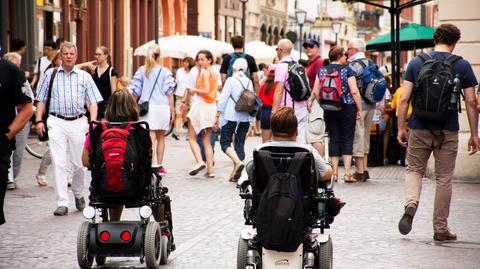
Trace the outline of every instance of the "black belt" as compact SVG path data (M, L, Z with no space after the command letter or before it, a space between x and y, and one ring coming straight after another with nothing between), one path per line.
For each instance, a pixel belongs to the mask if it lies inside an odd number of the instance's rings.
M76 116L68 117L64 116L54 113L48 113L53 116L67 121L71 121L82 118L85 115L81 114Z

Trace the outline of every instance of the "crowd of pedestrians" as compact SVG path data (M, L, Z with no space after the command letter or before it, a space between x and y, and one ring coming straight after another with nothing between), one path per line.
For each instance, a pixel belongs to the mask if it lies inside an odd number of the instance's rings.
M406 195L405 212L399 224L400 233L407 234L410 230L420 196L421 182L429 155L433 152L436 160L437 188L434 213L434 240L454 240L456 236L449 228L447 222L451 197L451 185L458 146L458 113L454 110L447 112L446 121L439 124L420 118L415 107L415 89L423 63L422 57L415 57L408 66L402 88L388 90L383 100L371 103L364 95L366 86L363 78L372 63L365 53L365 41L352 37L347 48L332 46L326 60L320 57L320 45L317 40L308 39L302 44L308 59L305 63L306 80L311 93L304 99L293 98L292 64L296 64L291 55L294 44L288 39L281 39L276 46L277 55L271 64L257 64L254 58L244 52L244 40L242 36L235 36L230 39L235 52L223 56L221 66L215 65L216 61L210 50L200 50L194 58L181 59L181 67L173 72L162 64L162 48L156 45L149 48L143 65L135 73L131 80L121 79L112 64L109 48L100 45L95 51L94 61L77 64L78 48L72 43L47 41L44 45L44 56L38 59L31 84L36 92L32 92L25 75L19 68L25 44L16 39L15 52L7 53L0 62L0 108L3 116L0 120L1 137L0 176L0 208L8 183L11 189L20 170L23 150L31 128L29 123L34 99L36 108L34 124L39 137L48 137L49 151L44 156L36 177L38 186L47 186L46 170L51 158L57 205L53 215L67 215L69 203L68 193L69 177L77 210L85 208L84 192L85 172L83 165L88 166L89 141L85 142L89 120L125 121L140 120L148 122L155 156L152 165L162 174L168 173L164 161L167 152L166 133L173 126L173 137L179 141L182 127L187 128L187 138L195 165L184 174L194 176L205 170L204 178L216 178L214 151L219 136L221 150L232 160L232 169L228 180L234 182L239 179L245 166L245 141L250 128L261 135L263 144L272 139L271 116L277 112L295 116L297 127L294 133L288 133L288 141L311 145L318 155L331 160L333 168L332 175L336 182L339 178L339 164L343 160L344 172L343 179L346 184L369 180L368 161L372 121L383 124L383 130L398 130L398 143L406 148ZM474 90L477 82L469 63L462 58L453 63L453 72L459 75L466 102L471 134L468 146L470 155L478 150L478 114ZM460 37L460 31L453 25L441 25L434 34L435 48L428 56L434 59L448 59ZM256 114L238 110L236 106L246 91L257 96L261 103ZM337 103L325 105L326 80L335 82L338 96ZM13 181L9 182L8 168L13 150ZM388 80L391 66L387 65L380 69ZM282 139L282 133L274 130L276 139ZM412 95L414 107L407 110ZM392 109L397 111L392 118L388 111ZM119 208L114 216L119 219L121 212ZM410 138L407 143L407 118ZM0 213L0 224L4 222L4 216ZM357 169L352 174L352 161ZM397 118L395 127L390 119ZM130 104L138 103L133 110Z

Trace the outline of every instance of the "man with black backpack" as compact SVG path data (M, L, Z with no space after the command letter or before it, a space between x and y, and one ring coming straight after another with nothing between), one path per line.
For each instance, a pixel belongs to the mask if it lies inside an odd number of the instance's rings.
M293 60L291 53L293 46L292 42L287 39L283 39L278 42L277 49L277 56L280 60L277 64L275 70L275 77L274 81L276 85L272 107L272 114L281 107L290 107L294 109L298 122L298 134L297 141L305 144L305 130L308 119L307 100L310 96L311 91L305 68Z
M226 79L232 76L233 72L232 67L235 60L239 58L243 58L247 60L248 65L248 69L245 73L251 80L253 84L256 93L258 93L259 87L258 67L256 63L254 58L250 55L244 52L244 37L240 35L236 35L231 38L231 43L234 49L234 52L229 54L225 55L222 62L220 70L222 85L224 84Z
M407 147L407 165L405 177L405 211L398 225L400 233L404 235L408 234L412 227L412 221L418 207L423 177L427 166L428 159L433 151L435 162L436 189L433 216L434 241L457 240L457 235L449 230L447 219L449 215L452 192L452 181L458 149L458 132L459 128L458 113L461 109L460 105L462 90L464 95L467 113L471 131L471 136L468 142L468 151L470 155L474 154L480 145L477 131L478 117L477 113L474 87L478 84L469 62L452 53L461 35L460 30L452 24L442 24L436 30L434 34L435 47L433 52L417 56L409 63L406 73L402 92L398 105L398 141L402 146ZM413 113L409 121L408 147L407 144L407 134L405 130L405 122L408 103L412 97Z

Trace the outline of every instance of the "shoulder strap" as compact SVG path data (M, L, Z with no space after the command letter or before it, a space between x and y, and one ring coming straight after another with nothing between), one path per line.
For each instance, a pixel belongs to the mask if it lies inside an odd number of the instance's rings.
M305 158L306 160L307 153L305 152L299 152L295 153L294 157L291 161L287 171L289 173L297 175L303 165Z
M237 80L241 85L243 89L244 90L248 90L243 84L239 78L237 77L235 77Z
M446 60L453 66L454 63L458 60L462 59L463 58L457 55L452 54L452 55L449 56Z
M103 129L103 131L110 129L109 128L104 120L100 121L100 123Z
M352 62L354 63L358 63L363 67L361 68L366 68L366 64L361 60L363 59L358 59Z
M276 173L277 172L277 168L276 168L272 158L271 157L271 153L267 151L263 150L259 150L258 153L261 160L261 163L264 165L265 171L267 174L268 175L272 175Z
M148 101L149 102L152 96L155 89L155 87L157 83L159 76L162 70L162 67L160 67L160 68L155 81L150 94Z
M58 68L54 68L54 69L51 76L48 88L47 95L47 100L46 105L45 112L48 116L50 105L51 94L55 77L58 70Z
M429 60L433 58L428 54L426 53L422 53L417 56L424 62L428 61Z
M111 66L109 66L109 77L111 81L112 75L112 71L113 67Z

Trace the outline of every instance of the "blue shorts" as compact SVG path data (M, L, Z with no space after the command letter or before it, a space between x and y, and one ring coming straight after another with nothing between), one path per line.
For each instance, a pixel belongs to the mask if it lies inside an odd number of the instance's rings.
M261 129L270 129L270 121L272 109L272 107L268 106L262 106L261 108L260 117Z

